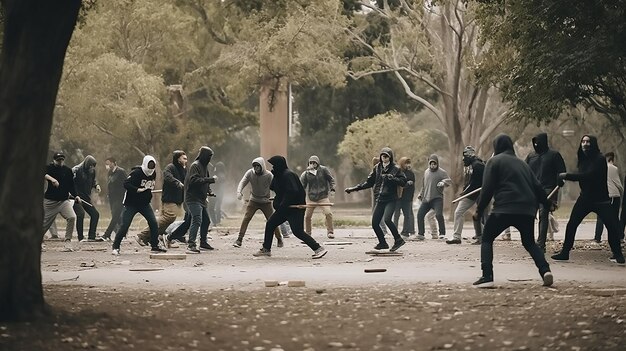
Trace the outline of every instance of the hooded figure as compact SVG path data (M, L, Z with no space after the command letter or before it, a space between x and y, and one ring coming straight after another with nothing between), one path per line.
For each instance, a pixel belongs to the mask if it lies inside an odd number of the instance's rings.
M404 187L398 187L398 198L393 220L394 223L398 228L400 212L402 212L404 219L401 235L407 237L415 233L415 221L412 207L415 190L415 175L411 168L411 159L407 157L401 157L398 163L406 178L406 182Z
M562 173L566 171L564 160L559 152L550 149L548 145L548 137L546 133L541 133L532 138L533 147L535 151L530 153L526 158L526 162L530 167L533 172L546 192L550 192L557 186L558 180L557 181L558 174Z
M288 168L286 159L282 156L273 156L268 161L273 167L271 172L273 175L273 179L269 189L274 191L276 195L273 204L274 209L277 211L287 211L291 205L304 205L306 202L306 194L303 186L298 176Z
M177 205L182 205L184 198L184 183L187 172L186 168L180 161L182 156L187 154L181 150L175 150L172 155L172 162L166 166L163 172L163 182L162 203L173 203Z
M422 201L417 213L418 231L418 240L424 240L425 228L424 220L426 215L431 209L435 211L435 217L438 223L439 229L439 236L432 234L432 239L445 238L445 221L443 215L443 189L451 185L451 180L445 170L439 166L439 157L435 154L431 154L428 159L428 167L424 172L422 183L422 187L418 195L418 199Z
M81 163L73 167L72 170L74 174L74 181L77 194L79 195L81 199L91 203L91 191L99 186L96 181L96 172L95 172L97 161L92 155L87 155Z
M206 146L200 148L198 155L189 168L184 183L185 203L193 202L200 203L203 207L207 208L207 196L210 192L209 184L215 183L215 178L209 176L208 167L213 155L212 149Z
M335 180L328 168L320 164L320 159L314 155L309 158L308 169L301 174L300 179L307 192L309 204L330 204L329 196L335 192ZM324 214L328 238L334 238L333 215L330 206L319 206ZM312 233L312 217L316 207L308 207L305 212L305 230L310 236Z

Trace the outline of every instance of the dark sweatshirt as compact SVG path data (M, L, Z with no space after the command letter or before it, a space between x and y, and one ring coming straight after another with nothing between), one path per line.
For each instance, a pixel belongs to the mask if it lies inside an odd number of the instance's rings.
M90 155L85 157L84 161L77 165L72 169L74 173L74 182L77 194L81 199L91 203L91 192L97 186L96 180L96 176L95 171L96 161L94 157Z
M168 164L163 171L162 203L174 203L178 205L182 204L184 199L184 183L187 172L185 168L180 163L178 160L181 156L185 154L183 151L178 150L173 152L172 163Z
M481 187L482 185L483 177L485 166L484 162L480 159L474 156L469 166L465 167L465 181L464 188L460 195L462 196L471 192ZM475 200L479 197L481 191L469 196L468 199Z
M477 207L477 213L481 216L493 196L494 200L492 214L514 214L535 216L539 202L551 206L545 192L527 164L516 156L513 147L513 143L509 135L501 134L494 139L494 156L487 162L484 173L481 193Z
M590 149L586 154L582 149L582 147L579 143L578 156L578 172L567 173L564 179L571 181L578 181L581 189L580 199L594 203L605 202L609 201L607 181L607 164L604 155L600 153L596 136L584 135L590 138Z
M203 207L207 207L207 197L210 191L209 184L215 183L215 179L209 176L208 165L213 155L213 151L208 147L204 146L200 150L198 155L190 167L185 178L184 187L184 199L185 203L200 203Z
M358 184L355 188L355 190L361 190L370 188L381 189L377 192L375 192L375 201L382 202L396 201L398 198L398 187L403 187L406 183L406 177L398 165L394 163L393 151L389 148L386 147L381 150L379 157L380 162L376 165L368 176L365 182ZM380 156L384 153L389 154L389 164L385 167Z
M304 205L306 202L306 193L298 175L289 169L285 158L281 156L273 156L267 161L274 167L271 171L273 178L270 187L275 193L275 198L273 202L274 209L278 212L283 212L289 210L291 205Z
M108 180L107 185L109 201L111 203L115 203L122 204L125 193L124 182L128 176L125 170L120 167L116 167L114 171L110 171L108 174Z
M411 160L406 157L401 157L399 162L400 167L406 178L406 182L404 188L398 187L403 190L398 192L401 193L400 200L404 202L412 202L414 197L415 191L415 179L416 181L415 175L413 171L407 168L407 164L410 164ZM408 185L409 180L410 181L414 182L410 185Z
M50 181L48 181L47 189L44 195L45 199L56 201L61 201L68 200L70 194L75 197L76 195L73 176L74 177L72 170L68 167L64 165L62 166L58 166L51 162L46 168L46 174L56 179L59 183L59 187L54 187Z
M554 150L549 149L548 142L548 137L546 133L540 133L532 139L533 146L535 151L530 153L526 158L526 162L530 167L534 174L537 178L545 191L552 191L557 185L557 174L566 172L566 169L564 161L560 153Z
M146 175L140 165L132 168L130 173L124 183L124 187L126 191L123 203L125 206L142 207L149 205L152 198L152 191L155 187L156 171L150 175ZM148 190L141 192L136 192L140 188L147 188Z

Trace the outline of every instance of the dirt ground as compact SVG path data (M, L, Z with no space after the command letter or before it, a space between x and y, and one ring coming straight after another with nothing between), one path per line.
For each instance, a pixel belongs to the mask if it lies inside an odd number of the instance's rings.
M496 241L494 258L496 289L476 290L470 285L480 274L479 248L466 241L460 245L447 245L440 240L412 241L401 249L403 255L396 257L375 257L364 254L376 243L370 228L339 228L333 241L325 238L321 229L314 230L314 237L328 248L329 254L321 260L312 260L310 250L295 237L287 238L285 248L273 248L271 258L254 258L250 255L259 248L262 235L259 222L252 226L242 248L232 247L236 231L236 218L211 232L212 244L217 250L196 255L187 255L185 260L151 260L148 251L130 239L122 242L122 256L111 256L109 243L72 243L73 252L63 252L64 244L58 241L46 241L41 261L46 300L53 312L49 318L26 324L0 324L0 350L64 350L83 349L116 350L436 350L625 350L626 343L626 267L610 263L607 259L610 254L606 246L589 243L591 223L583 225L569 263L549 261L555 277L555 286L548 288L542 287L536 268L521 246L517 232L513 231L513 241ZM304 280L306 287L287 287L286 282ZM549 246L549 252L558 249L560 234ZM264 287L267 280L279 281L280 287ZM371 268L387 269L381 273L364 273ZM168 253L184 253L183 246Z

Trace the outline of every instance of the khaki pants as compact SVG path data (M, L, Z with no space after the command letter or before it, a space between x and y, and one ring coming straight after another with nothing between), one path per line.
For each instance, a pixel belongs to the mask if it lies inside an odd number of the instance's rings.
M325 221L327 233L334 233L333 224L333 215L331 211L330 206L318 206L314 207L307 207L305 213L305 232L310 235L312 235L312 219L313 213L316 207L320 207L325 217ZM318 201L312 201L307 199L307 205L322 204L326 204L330 203L329 198L325 198Z
M246 207L246 211L243 217L239 233L238 240L242 240L247 230L249 223L253 217L257 210L261 210L267 220L273 213L272 202L265 203L261 203L253 201L249 201ZM274 231L274 235L278 240L282 239L281 235L277 227Z
M57 201L46 199L44 199L43 204L44 213L43 226L43 236L46 232L49 229L56 218L57 214L60 214L67 221L66 224L65 240L71 240L72 235L74 228L76 219L76 215L73 209L73 206L70 200L61 201Z
M174 203L162 203L161 208L160 214L158 220L158 235L163 235L168 226L173 223L176 219L178 215L182 213L182 206ZM138 236L141 241L148 242L150 239L150 234L149 227L145 227Z

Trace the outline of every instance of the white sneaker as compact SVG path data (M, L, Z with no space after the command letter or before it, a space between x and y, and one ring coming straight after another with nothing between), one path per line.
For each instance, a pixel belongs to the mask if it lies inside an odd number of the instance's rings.
M315 250L313 255L312 256L313 259L317 259L322 258L325 254L326 256L327 250L322 246L319 247L319 248Z
M112 249L112 255L117 256L121 255L120 254L120 249Z

